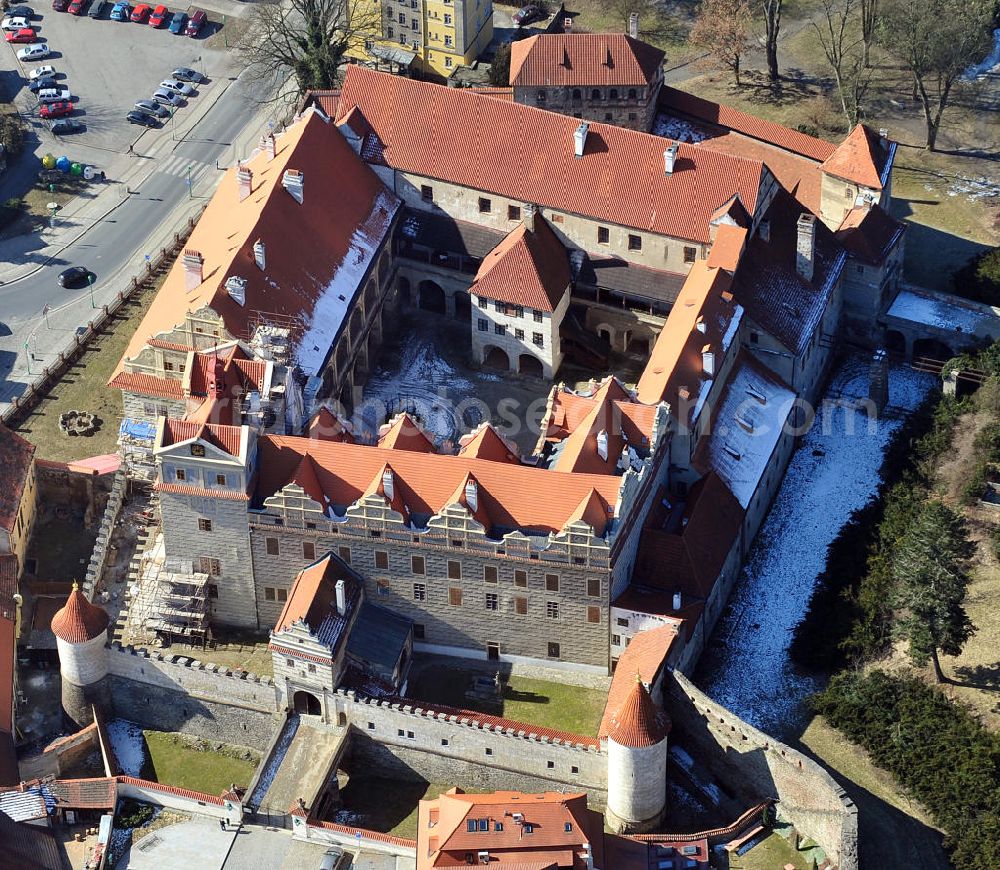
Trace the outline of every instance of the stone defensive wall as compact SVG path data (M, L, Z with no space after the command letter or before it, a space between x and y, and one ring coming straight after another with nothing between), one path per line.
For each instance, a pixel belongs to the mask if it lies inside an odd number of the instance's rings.
M423 705L419 702L375 699L340 689L333 698L338 721L346 721L355 728L344 768L375 769L380 776L435 782L452 782L461 786L488 789L552 790L558 787L590 791L593 805L604 805L607 788L607 757L596 738L560 732L474 712Z
M115 643L106 648L110 692L115 714L145 727L163 731L174 731L262 750L266 749L281 721L277 714L277 695L272 679L205 663L186 656L170 655Z
M18 767L21 780L28 781L51 776L58 777L65 771L80 765L91 755L101 750L97 721L92 723L76 733L58 739L44 747L40 753L19 760Z
M820 764L744 722L729 710L711 700L679 672L675 671L665 681L666 705L673 721L673 733L681 744L697 753L698 764L748 803L773 799L778 813L800 832L816 841L840 870L858 870L858 811L853 802Z

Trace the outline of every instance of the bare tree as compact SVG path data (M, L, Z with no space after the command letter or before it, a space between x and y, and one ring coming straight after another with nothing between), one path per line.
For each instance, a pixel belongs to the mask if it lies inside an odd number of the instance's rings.
M849 132L860 120L862 103L871 81L872 71L866 60L866 51L859 17L861 4L866 0L820 0L820 13L812 23L816 31L823 51L833 73L839 98Z
M238 45L238 50L254 76L262 82L276 84L290 74L294 74L300 93L312 89L331 89L338 85L338 69L349 49L381 35L379 5L368 0L274 0L254 5L247 31Z
M777 55L777 50L783 0L758 0L760 11L764 19L765 31L765 49L768 71L768 76L771 82L778 82L780 78Z
M741 84L741 59L749 44L750 0L703 0L689 38L692 43L704 47L723 67L732 71L738 88Z
M913 76L915 88L925 116L927 150L934 151L943 115L956 83L968 67L982 59L991 49L994 0L885 0L881 5L879 40L885 48L903 61Z
M861 28L863 47L863 59L866 66L870 66L870 55L871 49L876 39L879 14L879 0L860 0Z

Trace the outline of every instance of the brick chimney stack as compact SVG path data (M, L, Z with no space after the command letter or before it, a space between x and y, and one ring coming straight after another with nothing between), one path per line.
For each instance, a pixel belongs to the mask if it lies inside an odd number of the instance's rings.
M814 272L815 256L816 219L814 215L807 213L800 215L796 225L797 232L796 255L796 271L807 283L812 281Z
M304 201L304 173L299 170L293 169L287 169L284 174L282 180L283 186L290 195L301 205Z
M523 210L523 223L527 231L534 233L536 229L537 207L533 204L529 203L524 205Z
M628 30L628 35L633 39L639 40L639 13L632 13L629 15Z
M269 133L260 137L259 146L260 151L267 154L268 161L273 160L274 159L276 150L275 145L275 139L273 133Z
M239 197L240 202L244 201L252 192L252 182L253 174L252 170L241 165L237 172L237 177Z
M183 262L186 290L191 291L197 289L203 282L203 268L204 258L200 252L192 249L185 249L183 256Z

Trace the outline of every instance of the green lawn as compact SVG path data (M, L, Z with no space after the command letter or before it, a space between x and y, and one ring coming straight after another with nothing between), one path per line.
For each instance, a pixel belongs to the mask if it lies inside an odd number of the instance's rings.
M607 697L604 691L511 675L506 686L502 705L488 705L465 697L472 675L484 673L473 669L428 665L414 673L409 680L408 696L414 699L488 713L543 727L589 736L596 735Z
M144 729L143 733L149 758L145 772L153 781L214 795L219 795L233 783L240 785L248 785L255 771L257 762L236 757L238 751L234 749L217 750L206 742L204 751L194 748L194 743L175 734Z
M272 655L268 648L268 636L254 633L222 628L214 628L214 643L204 647L194 644L173 643L162 650L164 654L189 656L202 662L219 665L236 670L244 670L260 676L273 677Z
M773 833L742 856L732 856L729 863L730 870L778 870L790 864L797 870L809 870L813 866L802 853L797 852L788 841L777 833Z
M97 336L74 364L15 429L37 446L37 457L57 461L71 461L116 452L118 427L122 416L121 391L107 387L107 383L155 293L155 288L142 292L121 308L102 333ZM100 428L92 436L69 437L58 429L59 414L72 409L94 412L101 422Z

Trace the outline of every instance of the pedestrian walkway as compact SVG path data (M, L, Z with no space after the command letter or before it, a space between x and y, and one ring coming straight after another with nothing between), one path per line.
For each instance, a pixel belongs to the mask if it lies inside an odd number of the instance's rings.
M158 164L155 172L162 174L184 178L189 176L194 180L207 170L215 171L215 166L199 161L186 158L177 154L173 154Z

